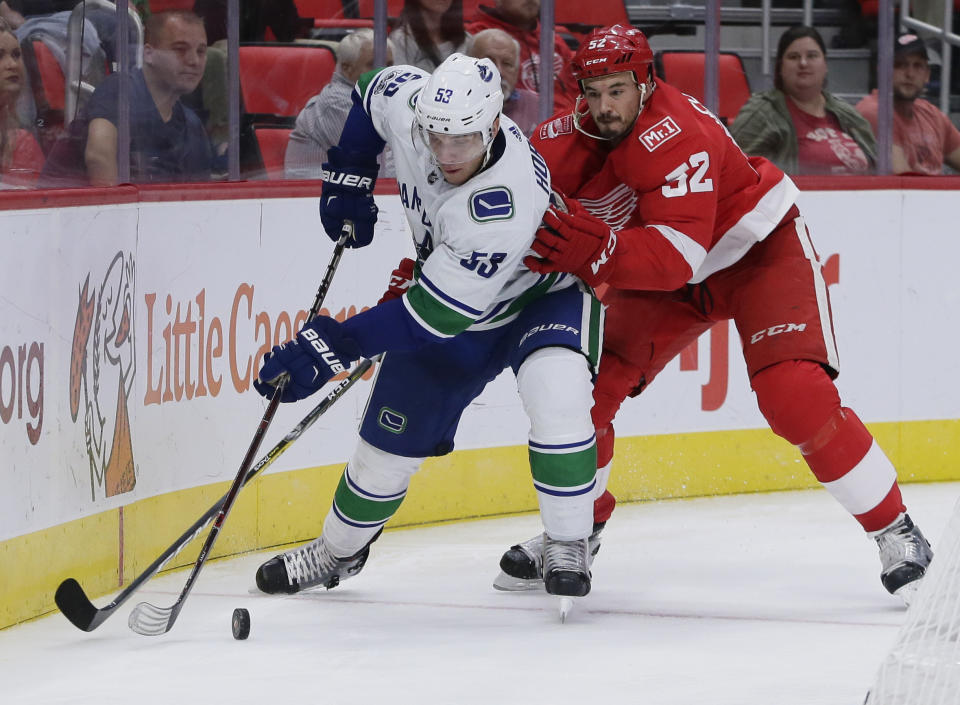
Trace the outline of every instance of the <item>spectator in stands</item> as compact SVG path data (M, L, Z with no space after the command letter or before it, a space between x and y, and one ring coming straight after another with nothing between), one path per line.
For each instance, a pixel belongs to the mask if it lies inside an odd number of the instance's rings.
M337 65L331 80L318 95L312 97L298 115L286 149L285 158L285 177L293 179L321 179L322 164L327 160L327 151L332 146L338 144L343 127L352 106L352 93L356 82L361 75L373 69L374 47L374 32L370 29L361 29L344 37L337 48ZM391 154L388 150L381 154L381 164L380 177L395 177L395 172ZM388 38L386 50L387 66L393 63L393 42Z
M467 53L471 45L471 37L464 29L462 0L405 0L399 24L390 35L394 47L396 63L416 66L432 73L440 63L453 53Z
M915 34L903 34L897 37L894 51L893 86L893 133L892 166L894 173L913 173L929 175L942 175L944 162L955 170L960 170L960 133L947 116L931 103L921 98L930 77L927 49L923 41ZM878 110L878 90L874 91L860 101L856 107L876 131Z
M501 78L501 89L503 93L503 112L515 122L526 136L530 136L539 124L539 96L535 93L515 86L519 76L520 44L503 30L490 28L479 32L473 36L473 45L470 55L477 58L489 58L498 68Z
M71 11L80 0L1 0L0 5L0 18L7 20L13 30L18 28L28 16L48 15L56 12Z
M23 23L24 17L5 0L0 0L0 19L5 21L10 29L15 29Z
M204 20L208 41L207 65L200 87L184 99L185 104L197 111L203 119L215 153L217 173L226 173L228 160L227 153L229 141L229 100L227 54L227 26L228 0L194 0L193 11ZM305 36L312 25L312 19L300 18L294 0L240 0L240 42L261 42L269 38L281 42L292 42L299 37Z
M8 21L16 31L29 19L45 18L42 25L35 25L35 29L54 37L62 35L60 31L51 31L51 22L63 25L62 33L65 38L68 15L64 15L50 18L54 13L70 13L81 0L1 0L0 5L0 16ZM116 62L116 10L99 7L89 7L85 13L85 17L94 27L99 41L108 61ZM148 0L129 0L129 6L137 11L142 19L149 15ZM135 29L131 27L129 36L132 50L136 50ZM32 29L26 28L17 33L20 39Z
M824 90L827 76L826 52L822 37L815 28L800 25L790 28L779 38L774 77L774 90L753 95L740 111L731 128L732 135L747 154L767 157L784 171L794 174L847 174L866 173L874 167L876 156L875 139L869 125L853 107Z
M0 16L0 189L16 186L28 187L34 185L43 165L43 154L34 136L20 126L17 116L16 104L25 80L25 69L19 44L11 25Z
M193 111L181 104L180 97L194 90L201 80L206 59L206 36L202 20L190 11L171 11L151 15L145 27L143 68L125 76L118 73L111 74L98 87L78 117L71 123L69 133L55 145L43 170L41 185L83 185L106 186L118 183L118 157L119 90L121 80L127 80L130 134L130 180L135 183L209 180L211 172L211 148L201 121Z
M306 34L307 29L312 25L312 21L300 18L294 0L240 0L240 42L266 41L268 28L276 41L290 42ZM210 46L227 38L227 22L228 0L195 0L193 11L204 20Z
M521 47L518 87L539 94L541 82L539 60L540 29L539 24L540 0L496 0L495 7L480 6L475 20L467 25L467 30L475 34L482 30L492 28L501 29L517 40ZM554 68L554 110L559 112L573 107L579 90L570 70L572 52L558 32L555 38L553 62Z

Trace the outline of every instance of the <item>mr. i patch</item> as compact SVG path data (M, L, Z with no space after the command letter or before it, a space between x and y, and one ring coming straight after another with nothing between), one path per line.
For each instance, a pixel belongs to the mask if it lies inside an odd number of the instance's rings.
M505 186L496 186L479 190L471 195L469 205L471 218L477 222L485 222L511 219L514 215L515 210L511 191Z

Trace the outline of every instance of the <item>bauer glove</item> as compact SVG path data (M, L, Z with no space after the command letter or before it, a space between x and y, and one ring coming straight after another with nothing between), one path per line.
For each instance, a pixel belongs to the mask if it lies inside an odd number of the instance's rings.
M335 375L348 369L351 363L362 356L354 340L344 337L340 323L331 318L321 316L306 324L292 341L274 347L264 358L264 363L254 384L256 391L268 399L272 397L276 388L285 375L289 377L281 396L281 402L292 402L305 398L321 388Z
M375 162L358 163L358 158L342 151L339 147L335 146L328 151L328 161L322 164L323 183L319 207L321 221L326 234L336 243L340 238L347 220L353 223L353 236L345 243L348 248L364 247L372 242L378 211L373 195L379 167Z

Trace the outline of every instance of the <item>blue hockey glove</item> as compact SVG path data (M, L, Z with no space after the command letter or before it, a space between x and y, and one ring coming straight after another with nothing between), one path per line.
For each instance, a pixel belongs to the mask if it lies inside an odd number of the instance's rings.
M353 237L346 243L346 247L355 248L367 246L372 241L378 212L373 195L379 166L367 158L352 158L335 145L328 152L328 161L322 164L323 183L319 208L322 225L327 235L335 242L340 239L345 221L353 221Z
M264 359L264 363L254 384L256 391L266 398L272 398L276 387L285 374L289 379L280 398L282 402L292 402L305 398L321 388L336 374L348 370L350 363L362 356L354 340L344 337L339 323L330 317L318 317L303 327L294 340L275 347Z

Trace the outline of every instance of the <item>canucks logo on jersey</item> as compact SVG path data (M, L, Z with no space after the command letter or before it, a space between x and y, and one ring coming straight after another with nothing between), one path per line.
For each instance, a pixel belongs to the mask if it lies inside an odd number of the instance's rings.
M469 205L471 218L477 222L486 222L500 220L508 220L514 216L514 207L512 194L509 188L502 186L482 188L471 195Z

